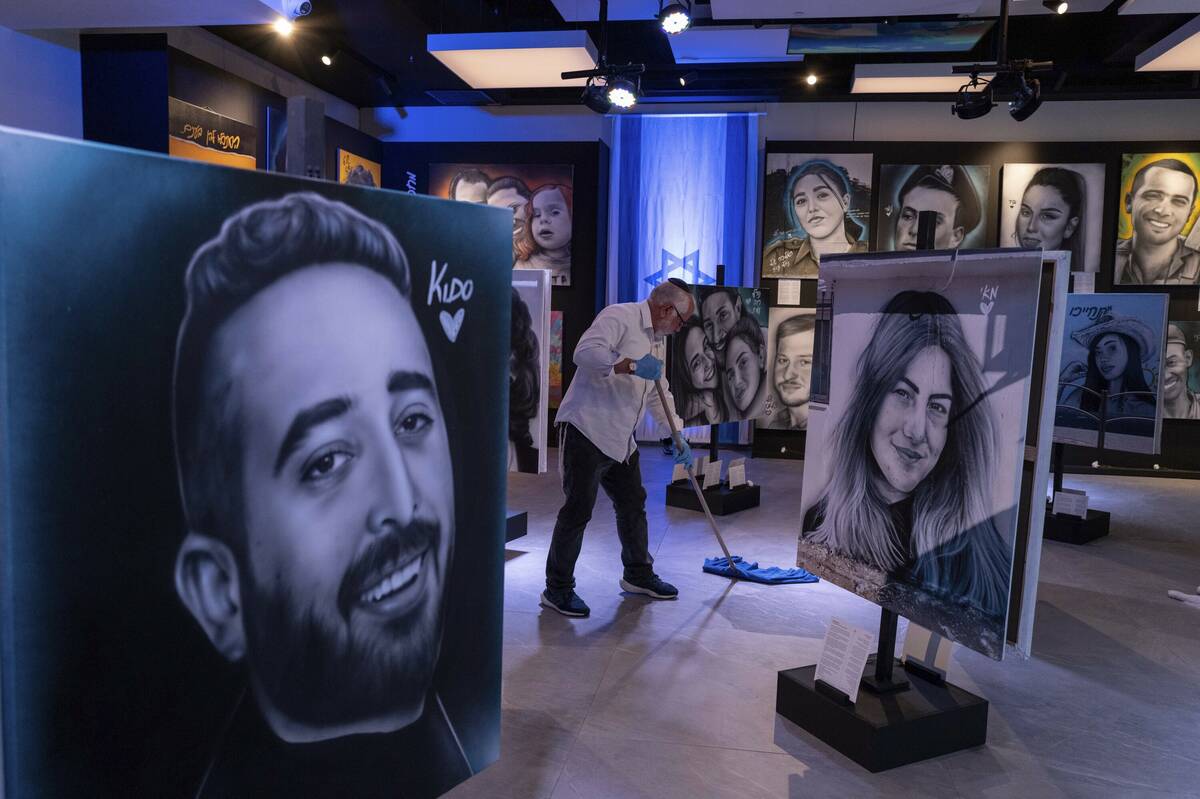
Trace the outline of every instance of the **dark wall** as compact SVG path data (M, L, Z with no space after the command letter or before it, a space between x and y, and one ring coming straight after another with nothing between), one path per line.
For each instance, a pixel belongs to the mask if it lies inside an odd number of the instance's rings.
M168 70L169 52L165 33L138 35L84 35L80 37L83 133L84 139L163 153L168 150Z
M574 372L573 355L575 345L604 303L604 290L607 231L609 149L601 141L584 142L486 143L383 143L383 182L385 188L428 194L430 163L516 164L571 164L574 169L574 204L571 285L552 287L552 310L563 311L563 343L562 366L564 396ZM551 428L551 444L556 443ZM552 408L550 422L552 426L554 413Z
M286 98L227 72L178 50L170 50L169 87L171 96L256 128L256 161L259 169L267 168L267 137L266 118L268 105L286 111Z
M989 227L988 246L998 246L1002 168L1005 163L1103 163L1106 167L1101 260L1095 283L1096 293L1165 293L1170 295L1169 319L1200 321L1196 286L1113 286L1113 271L1121 172L1122 153L1193 152L1200 150L1200 142L1175 140L1151 142L891 142L767 141L766 152L845 153L869 152L874 154L872 186L878 189L881 164L959 163L991 166L989 193L985 203L985 220ZM1161 455L1150 456L1116 452L1105 452L1101 462L1131 472L1163 475L1200 477L1200 424L1191 421L1164 419ZM754 452L760 456L803 458L804 433L756 430ZM1067 446L1064 462L1068 470L1089 471L1097 453L1092 449ZM816 297L816 280L805 280L802 286L801 305L813 308ZM879 236L879 220L875 219L877 202L872 202L872 241ZM761 280L762 286L775 289L776 280Z

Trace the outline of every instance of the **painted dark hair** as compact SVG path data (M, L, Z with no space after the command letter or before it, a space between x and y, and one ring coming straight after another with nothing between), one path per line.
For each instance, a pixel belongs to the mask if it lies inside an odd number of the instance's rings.
M451 199L457 199L456 194L458 186L463 183L473 184L478 183L484 184L486 193L486 187L490 186L491 180L487 174L477 169L468 169L456 174L451 181L448 191L448 197Z
M714 398L723 418L725 418L724 401L718 379L718 386L712 389L703 389L696 387L693 381L687 353L687 338L692 331L699 331L702 347L707 345L707 340L698 316L692 315L676 333L671 335L672 383L671 390L676 402L676 412L687 423L688 413L694 400L704 391L712 391Z
M519 447L532 447L534 442L530 427L530 420L537 417L540 392L538 373L538 342L534 332L531 314L527 305L520 296L516 288L512 288L511 317L511 363L509 405L509 440Z
M223 540L239 553L242 543L243 505L240 413L231 398L232 381L216 381L209 362L212 340L223 322L260 292L282 278L309 267L339 263L353 264L374 271L390 281L404 299L410 296L410 272L405 253L389 229L343 203L330 200L311 192L301 192L247 206L225 220L219 234L196 250L185 275L187 309L178 334L173 382L173 421L176 458L188 529Z
M1193 181L1192 201L1195 202L1198 186L1196 174L1188 164L1178 159L1166 158L1144 164L1134 175L1129 195L1135 195L1144 182L1146 173L1152 168L1160 168L1178 172L1188 175Z
M825 159L810 159L792 170L789 176L784 197L785 209L793 230L803 229L803 225L796 216L793 194L796 184L806 175L816 175L823 183L840 197L850 195L852 191L851 179L844 168ZM848 235L855 240L860 240L863 233L863 227L849 216L848 207L843 209L844 226Z
M1093 340L1088 352L1087 369L1084 387L1089 390L1083 391L1080 400L1080 409L1084 411L1098 416L1100 411L1100 391L1108 389L1109 383L1102 375L1096 362L1096 348L1102 339L1110 335L1116 336L1126 348L1126 367L1121 377L1123 397L1128 400L1141 400L1152 403L1156 400L1145 379L1142 369L1143 352L1135 339L1123 333L1116 331L1097 336Z
M933 292L902 291L883 307L868 345L862 353L846 408L833 433L830 478L822 499L826 510L821 524L808 537L847 556L885 571L892 571L948 545L972 546L975 559L970 570L960 573L941 573L942 565L935 559L922 560L916 579L933 590L965 598L990 613L1002 612L1007 596L1007 571L999 534L992 520L990 497L996 434L980 364L967 342L955 308L944 296ZM885 400L916 355L929 346L945 351L951 365L952 411L945 444L936 465L912 493L911 552L903 549L889 505L874 483L884 478L872 453L871 440L876 419ZM954 543L970 530L969 540Z
M1037 171L1030 180L1024 191L1035 186L1045 186L1056 190L1067 204L1069 218L1077 218L1078 221L1070 236L1064 237L1062 249L1071 251L1071 270L1082 270L1084 266L1084 251L1086 203L1086 182L1080 173L1061 167L1045 167Z

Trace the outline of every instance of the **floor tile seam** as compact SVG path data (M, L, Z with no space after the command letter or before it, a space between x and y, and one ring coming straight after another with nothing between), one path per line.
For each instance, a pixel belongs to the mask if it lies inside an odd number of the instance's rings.
M548 795L552 797L556 793L573 753L585 726L592 713L598 695L616 652L615 647L609 654L608 660L596 683L586 710L581 719L564 756L559 772Z
M608 740L627 741L639 743L653 743L672 747L724 751L735 753L774 755L799 760L788 752L778 747L771 749L758 748L753 746L734 746L663 739L659 737L645 737L637 734L617 733L595 728L581 731L581 736L585 734Z

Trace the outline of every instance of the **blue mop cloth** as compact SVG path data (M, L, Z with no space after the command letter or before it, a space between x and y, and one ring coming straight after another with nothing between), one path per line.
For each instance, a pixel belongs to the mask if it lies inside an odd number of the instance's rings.
M740 579L770 585L817 583L819 578L802 568L759 567L757 562L746 563L740 556L732 556L733 565L732 570L725 557L706 558L703 567L704 572L721 576Z

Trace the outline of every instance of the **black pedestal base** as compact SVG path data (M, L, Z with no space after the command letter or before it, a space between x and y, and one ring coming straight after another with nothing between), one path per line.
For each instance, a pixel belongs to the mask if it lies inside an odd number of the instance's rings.
M879 694L860 688L855 705L850 705L839 695L819 689L815 684L816 665L778 672L776 711L780 714L870 771L877 772L984 744L986 740L988 701L948 683L938 685L913 672L905 673L910 684L909 690ZM868 664L868 673L873 673L874 665ZM903 669L897 660L895 670Z
M1055 515L1047 509L1043 537L1047 540L1080 545L1108 535L1110 523L1110 512L1088 509L1086 519L1067 515Z
M702 488L704 496L710 510L714 516L722 516L759 506L760 502L760 487L756 485L744 485L731 489L727 482L721 482L716 488ZM669 483L666 487L666 506L683 508L696 511L703 511L689 480L685 480Z
M527 512L519 512L508 515L505 540L507 544L527 534L528 520L528 516Z

